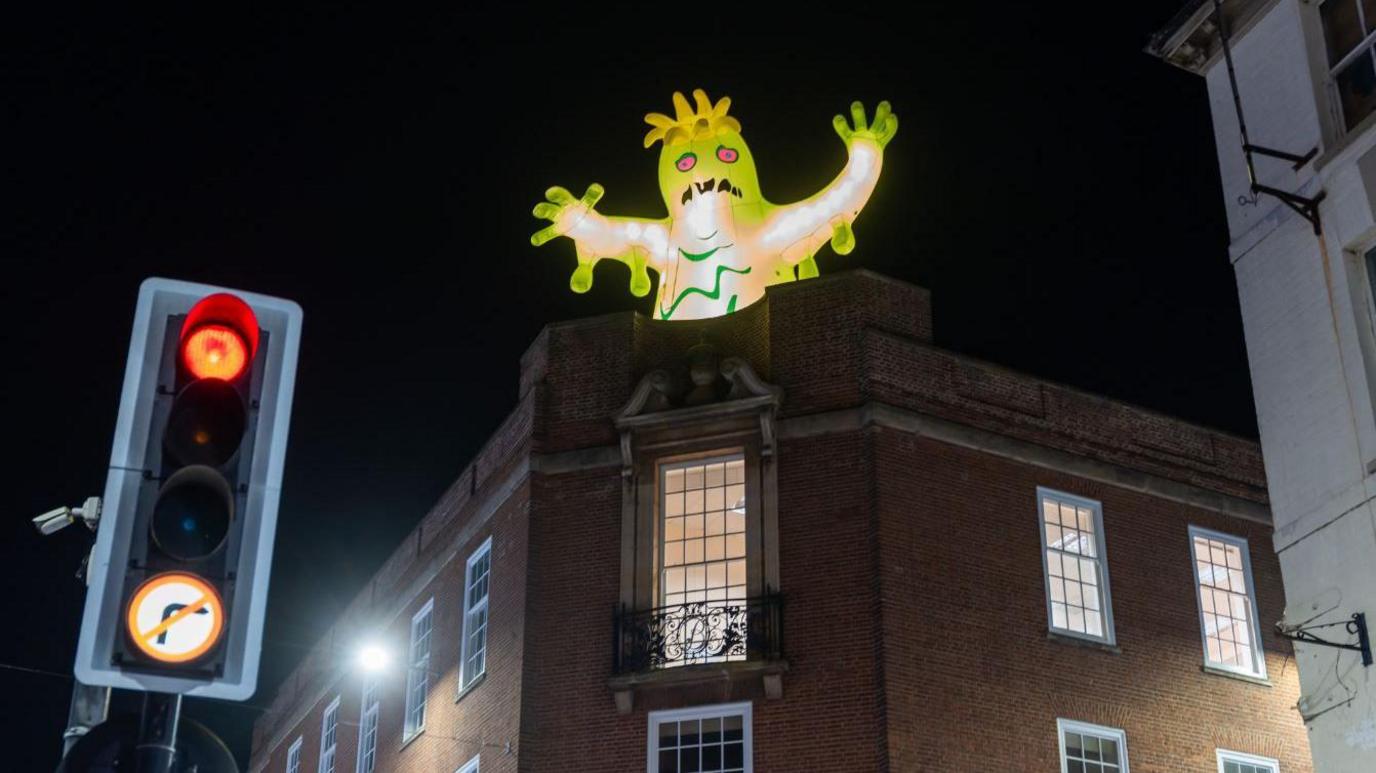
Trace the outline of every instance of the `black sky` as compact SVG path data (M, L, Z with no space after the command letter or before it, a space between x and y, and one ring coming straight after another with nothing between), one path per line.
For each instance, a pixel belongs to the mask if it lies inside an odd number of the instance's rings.
M863 266L931 288L939 345L1240 434L1256 431L1203 82L1141 53L1146 38L1176 12L1178 0L1117 4L915 4L901 17L874 3L825 14L792 9L788 27L763 25L722 3L663 17L576 8L559 18L520 8L479 14L455 2L425 13L392 4L262 12L226 5L153 11L89 10L5 25L0 96L4 130L0 302L6 430L0 612L0 744L12 770L52 769L64 721L83 591L72 577L87 544L75 530L42 540L27 525L31 515L102 491L137 284L151 274L238 287L298 300L306 316L259 694L245 707L192 700L187 711L214 725L246 760L249 724L317 631L346 603L515 404L519 355L546 322L649 306L627 294L624 267L602 266L590 295L567 291L574 251L563 239L536 251L526 240L541 224L528 214L548 185L605 184L602 212L661 216L653 152L641 149L645 111L669 111L672 90L731 96L770 200L800 199L831 179L845 159L829 120L854 100L890 99L902 123L874 198L856 224L858 247L849 257L818 256L823 273Z

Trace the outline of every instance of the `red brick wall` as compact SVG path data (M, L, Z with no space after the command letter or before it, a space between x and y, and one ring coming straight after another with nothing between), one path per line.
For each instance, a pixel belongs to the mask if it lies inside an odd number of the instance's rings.
M1268 635L1271 622L1279 618L1285 602L1268 526L896 432L876 429L873 434L878 484L886 687L890 727L889 747L893 770L977 770L989 756L1018 763L1016 770L1057 770L1057 716L1125 729L1131 764L1135 771L1213 771L1216 746L1277 757L1286 772L1311 770L1306 733L1293 707L1299 691L1287 644ZM1101 501L1118 653L1048 638L1036 490L1040 485ZM1201 672L1202 652L1188 526L1192 524L1247 538L1272 688Z

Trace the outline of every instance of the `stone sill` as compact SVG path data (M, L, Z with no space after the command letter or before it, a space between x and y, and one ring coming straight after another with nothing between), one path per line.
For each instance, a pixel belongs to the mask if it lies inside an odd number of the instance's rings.
M1047 631L1047 637L1050 641L1065 644L1096 650L1117 655L1122 655L1121 649L1116 645L1053 631Z
M750 661L698 664L615 675L608 680L608 685L613 693L619 713L625 714L630 712L634 693L642 690L704 684L722 681L746 681L756 678L763 679L767 699L782 698L782 675L790 669L786 660Z
M1207 665L1201 665L1201 671L1206 674L1214 675L1233 679L1265 687L1274 687L1274 683L1268 679L1215 667Z
M457 703L461 701L468 695L473 692L476 688L485 682L486 678L486 670L480 675L468 685L459 691L456 697L455 702Z
M403 738L397 750L399 752L405 749L418 738L424 735L425 728L423 727L413 732L410 736L403 735Z

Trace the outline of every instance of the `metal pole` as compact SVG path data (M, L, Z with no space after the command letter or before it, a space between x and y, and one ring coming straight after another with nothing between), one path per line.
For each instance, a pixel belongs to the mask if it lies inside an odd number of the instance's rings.
M181 695L147 692L145 697L139 729L139 736L136 748L136 770L140 773L173 773L176 756L175 745L182 699Z
M69 712L68 725L63 735L63 757L65 758L75 744L94 727L107 719L111 688L87 685L75 680Z
M1221 0L1213 0L1215 23L1218 29L1237 118L1249 177L1249 184L1255 186L1256 180L1250 140L1243 112L1223 13Z

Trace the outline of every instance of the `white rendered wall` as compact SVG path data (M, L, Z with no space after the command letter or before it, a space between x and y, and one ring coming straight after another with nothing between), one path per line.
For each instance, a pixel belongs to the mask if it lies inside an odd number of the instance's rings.
M1324 234L1316 237L1310 224L1272 197L1261 196L1255 205L1238 203L1250 191L1225 64L1220 57L1206 72L1243 321L1287 601L1287 621L1338 622L1361 610L1376 627L1376 475L1376 430L1372 386L1376 384L1376 330L1362 254L1376 244L1371 202L1360 168L1370 168L1367 179L1376 181L1376 129L1365 125L1341 140L1328 117L1316 3L1278 0L1232 44L1238 83L1252 143L1299 154L1319 146L1320 156L1297 172L1286 162L1257 157L1258 182L1305 195L1327 192L1321 211ZM1363 668L1356 653L1308 645L1295 646L1306 716L1333 709L1307 722L1318 773L1372 773L1376 768L1376 666ZM1340 626L1317 632L1326 638L1345 639ZM1266 635L1275 621L1264 620Z

